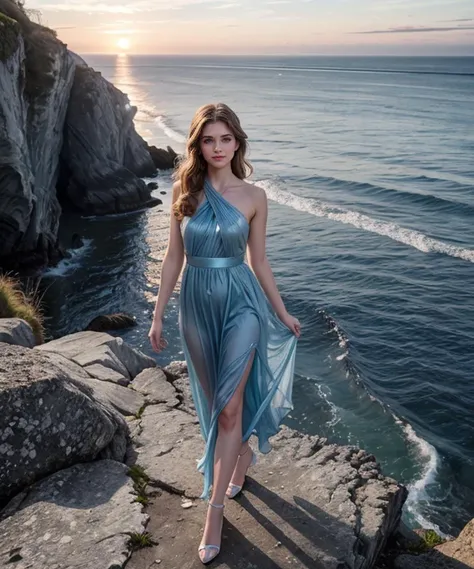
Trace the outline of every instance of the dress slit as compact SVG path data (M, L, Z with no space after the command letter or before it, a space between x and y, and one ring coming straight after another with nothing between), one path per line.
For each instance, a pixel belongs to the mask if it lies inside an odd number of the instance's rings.
M187 361L191 391L206 448L197 466L204 476L203 498L207 498L213 482L214 457L219 415L234 395L252 358L247 382L243 391L242 442L248 441L252 434L256 435L260 452L266 453L271 449L269 438L278 432L281 421L292 408L291 398L297 337L277 318L254 274L244 261L239 265L226 268L201 268L188 264L183 275L180 297L180 330L184 354ZM246 251L250 225L241 213L206 181L204 189L205 197L197 212L182 225L182 235L186 255L205 258L243 257Z

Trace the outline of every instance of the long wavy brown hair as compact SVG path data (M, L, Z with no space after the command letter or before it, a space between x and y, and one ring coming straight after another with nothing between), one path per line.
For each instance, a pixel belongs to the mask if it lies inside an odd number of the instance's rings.
M231 168L234 175L243 180L253 172L253 168L245 157L248 147L246 134L241 127L239 118L228 106L222 103L204 105L197 110L191 123L189 134L187 141L185 155L174 174L174 178L180 182L181 193L173 207L173 213L178 220L182 220L186 216L191 216L195 213L198 203L198 195L203 189L207 172L207 163L201 153L200 144L202 133L206 125L210 123L222 122L226 124L234 136L239 145L231 162Z

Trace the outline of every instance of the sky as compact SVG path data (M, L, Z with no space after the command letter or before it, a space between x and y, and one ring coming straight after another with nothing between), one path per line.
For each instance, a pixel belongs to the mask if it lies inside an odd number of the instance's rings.
M26 8L40 11L42 23L57 30L59 38L77 53L196 54L226 55L233 54L397 55L474 55L474 0L170 0L26 0Z

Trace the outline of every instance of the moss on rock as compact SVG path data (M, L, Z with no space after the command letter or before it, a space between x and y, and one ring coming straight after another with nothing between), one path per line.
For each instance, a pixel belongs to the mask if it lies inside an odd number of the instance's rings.
M20 27L17 21L7 16L0 12L0 62L7 62L17 50L19 46Z

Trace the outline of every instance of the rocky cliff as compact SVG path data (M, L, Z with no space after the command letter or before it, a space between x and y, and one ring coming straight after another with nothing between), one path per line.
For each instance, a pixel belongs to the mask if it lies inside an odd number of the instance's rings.
M202 478L195 468L203 446L189 392L186 365L178 362L161 371L153 360L106 333L81 332L34 347L17 347L16 327L7 322L0 346L0 407L5 410L0 420L0 504L1 565L40 569L75 567L96 568L124 567L134 543L159 545L133 560L131 569L151 567L154 559L162 558L164 567L196 567L196 554L206 504L196 498L202 491ZM222 567L361 569L372 569L390 534L396 529L407 490L382 475L374 457L354 447L338 447L319 437L310 437L285 428L272 441L275 451L260 458L241 500L227 503ZM133 487L126 475L128 465L140 478ZM162 523L168 507L172 509L171 519ZM150 505L145 513L139 505ZM147 483L155 491L146 491Z
M204 449L191 397L185 362L174 362L164 369L157 368L154 360L108 334L91 331L76 333L36 347L32 331L23 320L0 320L0 426L0 565L24 569L110 568L145 569L157 566L192 569L201 566L195 553L201 536L206 504L197 498L202 491L202 476L196 471L196 460ZM222 552L215 564L223 569L390 569L474 569L472 521L458 538L425 553L419 538L403 526L396 532L407 490L383 474L373 456L355 447L335 445L320 437L306 435L284 427L272 440L273 452L259 456L258 464L250 471L243 494L236 500L226 500ZM396 533L387 551L387 541Z
M62 203L67 203L81 212L92 214L104 214L126 211L146 204L150 199L150 191L139 177L152 176L157 172L145 142L135 131L133 119L137 109L131 106L126 95L117 89L97 72L85 65L75 65L74 78L68 101L61 157L61 176L59 186L59 193Z
M0 268L17 268L28 266L43 266L57 261L61 257L57 237L62 206L87 214L108 214L128 211L152 204L150 190L140 177L155 175L157 164L152 158L145 142L135 131L133 120L136 109L130 105L128 98L59 41L52 30L31 22L22 9L12 0L0 0Z

